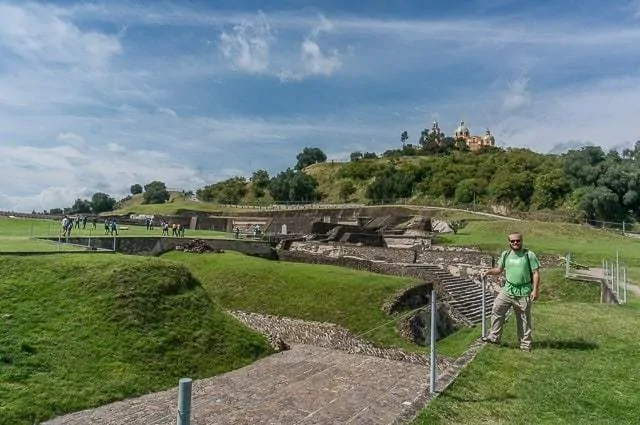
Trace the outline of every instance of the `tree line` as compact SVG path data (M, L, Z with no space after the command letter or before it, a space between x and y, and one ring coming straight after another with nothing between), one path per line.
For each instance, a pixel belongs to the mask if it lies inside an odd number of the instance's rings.
M341 201L350 202L357 191L365 196L364 202L393 204L402 199L411 199L417 203L443 202L461 205L503 205L515 211L554 211L591 221L622 221L640 219L640 140L630 149L604 151L601 147L589 146L559 154L540 154L527 149L487 147L471 153L463 142L424 130L417 145L408 144L406 131L401 134L402 149L389 149L380 155L373 152L352 152L349 162L342 164L331 178L338 191ZM316 179L304 171L309 165L326 162L327 158L320 148L306 147L297 156L295 165L272 176L264 169L253 172L250 178L237 176L202 187L195 192L199 200L227 204L240 204L248 200L282 203L306 203L322 201L326 196ZM142 194L144 203L164 203L170 198L165 183L154 181L145 185L135 184L131 186L131 195ZM77 199L71 209L76 212L100 212L112 210L118 203L106 193L95 193L91 200Z
M367 202L392 204L401 199L411 199L417 202L443 201L460 205L503 205L515 211L554 211L589 221L617 221L640 219L640 140L632 149L604 152L601 147L589 146L569 151L563 154L539 154L528 149L487 147L477 152L469 152L468 147L444 137L447 143L439 146L426 134L420 146L405 144L402 149L388 150L382 154L355 152L331 179L338 183L340 200L348 203L361 187ZM274 202L314 202L323 200L317 180L302 170L310 164L326 161L326 155L316 148L306 148L298 156L296 165L272 177L264 170L255 171L251 178L236 177L207 186L197 191L200 200L230 204L240 204L250 194L254 200L269 195Z

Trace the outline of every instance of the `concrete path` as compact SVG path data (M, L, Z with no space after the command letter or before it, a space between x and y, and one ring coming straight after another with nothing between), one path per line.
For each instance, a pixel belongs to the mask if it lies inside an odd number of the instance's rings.
M585 276L591 277L599 279L604 279L604 269L600 268L590 268L587 270L579 270L572 272L573 275L580 276L580 275ZM627 290L635 295L640 297L640 286L630 283L627 279Z
M402 422L402 417L410 417L422 407L428 398L429 370L427 366L355 354L348 354L342 351L307 345L292 345L291 350L278 353L243 368L216 377L194 381L191 425L237 424L389 424ZM49 425L175 425L177 410L177 390L173 389L106 405L93 410L78 412L54 419L45 423Z

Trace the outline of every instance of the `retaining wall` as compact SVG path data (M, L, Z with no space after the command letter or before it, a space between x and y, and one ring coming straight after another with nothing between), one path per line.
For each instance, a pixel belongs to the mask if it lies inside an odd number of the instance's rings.
M115 251L126 254L145 255L150 255L155 256L174 249L179 246L197 239L205 241L210 247L227 251L237 251L249 255L273 259L277 258L275 252L271 243L260 241L251 241L227 239L174 238L160 237L132 237L100 238L70 237L67 242L83 246L90 246L99 249L114 249L115 243ZM44 238L57 241L59 238Z

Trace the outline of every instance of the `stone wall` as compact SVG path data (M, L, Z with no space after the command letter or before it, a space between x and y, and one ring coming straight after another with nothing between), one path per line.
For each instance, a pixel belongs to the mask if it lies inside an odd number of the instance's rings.
M371 260L348 256L344 256L340 257L336 256L320 255L307 252L299 251L277 250L277 256L279 260L312 264L321 264L332 265L376 273L406 277L413 277L427 283L436 284L437 282L427 271L398 264L382 261Z
M401 263L436 264L445 266L462 264L483 267L491 267L494 258L492 254L486 253L468 248L419 246L408 248L394 248L359 246L313 242L292 242L289 247L289 251L305 252L333 257L346 256L352 256L372 260Z
M175 249L175 247L197 239L198 238L178 238L156 237L118 237L114 238L108 237L91 238L81 237L72 237L67 239L69 243L82 246L90 246L97 249L103 249L110 250L114 249L114 241L116 251L124 254L147 255L159 255L165 252ZM277 258L271 243L266 242L225 239L203 239L213 250L236 251L249 255L273 259ZM59 238L45 238L57 241Z

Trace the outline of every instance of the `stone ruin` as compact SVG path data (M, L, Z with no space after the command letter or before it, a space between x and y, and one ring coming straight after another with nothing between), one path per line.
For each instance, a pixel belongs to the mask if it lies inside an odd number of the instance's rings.
M195 253L206 253L210 252L215 253L221 253L225 252L221 249L216 249L212 247L205 241L201 239L197 239L186 242L182 245L175 246L175 250L179 250L184 252Z

